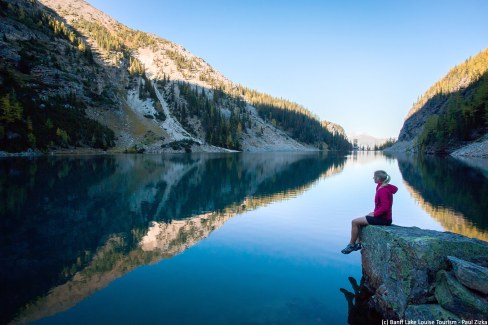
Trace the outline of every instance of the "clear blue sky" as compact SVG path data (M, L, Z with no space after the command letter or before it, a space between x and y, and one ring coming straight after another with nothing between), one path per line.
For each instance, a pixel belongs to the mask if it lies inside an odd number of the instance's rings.
M232 81L254 89L297 102L324 119L338 123L348 132L365 133L379 137L397 137L407 113L418 97L453 67L488 47L488 1L463 0L373 1L354 0L334 1L265 1L261 0L227 1L105 0L87 0L93 5L129 27L154 34L180 44L194 54L202 58Z

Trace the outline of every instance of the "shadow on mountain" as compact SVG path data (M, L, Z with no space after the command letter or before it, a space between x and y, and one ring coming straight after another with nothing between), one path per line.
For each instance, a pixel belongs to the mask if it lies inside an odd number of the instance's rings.
M114 109L119 106L114 97L122 83L116 82L109 83L107 76L114 73L113 68L103 62L97 54L93 52L83 37L52 10L35 1L9 1L1 0L0 5L0 15L2 19L2 32L0 58L0 98L3 108L0 114L0 150L12 152L24 151L30 148L44 150L49 148L88 147L106 149L115 145L114 131L87 116L86 108L91 107Z
M0 245L2 323L8 322L21 312L25 321L49 315L69 307L137 266L155 262L175 255L203 239L237 213L298 195L322 176L336 173L342 170L346 158L317 154L215 154L155 156L151 155L131 155L84 157L51 157L31 159L0 159L0 228L2 235ZM43 300L49 300L49 306L41 304ZM49 299L41 298L48 293Z
M435 157L398 156L398 165L408 189L425 210L435 219L439 221L446 230L488 241L488 220L485 215L488 210L488 202L484 196L488 189L488 180L479 169L471 167L450 157L443 158Z

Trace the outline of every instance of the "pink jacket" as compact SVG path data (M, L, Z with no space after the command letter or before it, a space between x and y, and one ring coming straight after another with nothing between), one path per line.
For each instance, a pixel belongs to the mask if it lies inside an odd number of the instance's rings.
M389 184L385 186L380 186L383 184L378 184L376 188L375 202L374 217L380 217L387 218L387 220L392 220L392 213L393 195L399 190L396 186Z

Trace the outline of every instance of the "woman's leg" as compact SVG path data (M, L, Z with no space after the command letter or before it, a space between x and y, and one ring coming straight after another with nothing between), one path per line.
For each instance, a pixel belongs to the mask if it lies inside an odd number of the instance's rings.
M353 245L354 245L358 238L359 232L361 226L364 226L369 224L366 218L367 217L360 217L352 220L351 229L351 237L350 244Z

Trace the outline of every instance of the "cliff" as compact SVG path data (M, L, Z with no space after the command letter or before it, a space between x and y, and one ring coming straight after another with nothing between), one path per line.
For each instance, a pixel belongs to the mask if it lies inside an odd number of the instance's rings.
M486 319L488 312L488 243L453 233L394 226L387 227L367 226L361 230L361 236L364 247L361 252L362 256L363 274L365 284L373 293L371 304L387 319L456 320Z
M488 143L483 141L486 134L488 125L486 119L488 98L487 94L488 84L488 48L451 69L447 74L428 89L411 108L406 117L398 138L398 142L386 151L393 152L419 151L429 153L449 153L461 149L463 150L454 155L461 155L486 157ZM477 143L476 148L468 147L473 143Z

